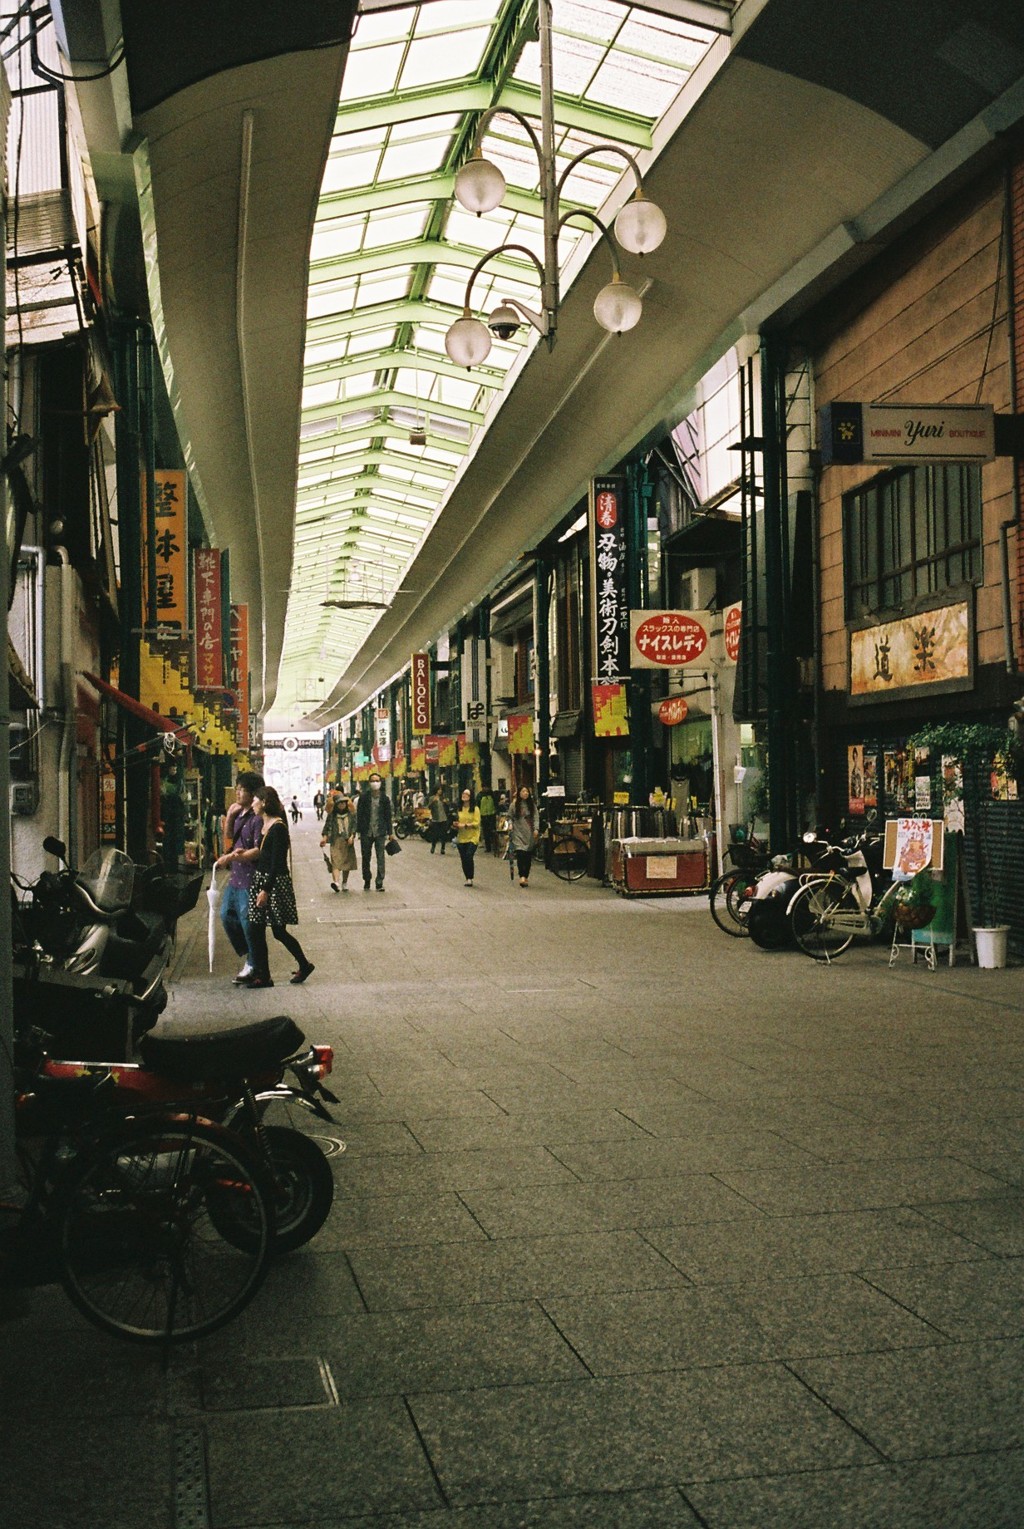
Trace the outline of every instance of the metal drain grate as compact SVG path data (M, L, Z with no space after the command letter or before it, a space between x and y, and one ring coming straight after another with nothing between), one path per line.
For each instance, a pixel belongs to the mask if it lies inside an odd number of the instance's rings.
M174 1529L210 1529L210 1520L206 1452L204 1435L199 1428L183 1429L176 1435L174 1459Z

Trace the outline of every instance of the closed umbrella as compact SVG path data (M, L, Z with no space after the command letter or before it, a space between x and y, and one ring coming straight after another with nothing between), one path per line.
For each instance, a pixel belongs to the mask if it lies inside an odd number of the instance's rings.
M209 906L208 941L209 969L212 974L214 963L214 957L219 906L222 888L217 886L217 874L215 866L211 875L211 884L208 890L207 895Z

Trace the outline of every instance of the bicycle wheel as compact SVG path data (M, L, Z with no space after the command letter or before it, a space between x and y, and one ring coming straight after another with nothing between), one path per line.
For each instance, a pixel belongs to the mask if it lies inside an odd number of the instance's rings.
M585 846L571 834L555 840L552 847L551 867L560 878L571 882L581 879L586 872L588 854Z
M746 903L743 897L747 887L748 879L746 873L732 868L719 876L711 886L709 894L709 906L712 918L718 928L730 936L745 937L748 933L746 926Z
M789 910L789 917L794 937L799 948L814 959L827 962L841 954L852 942L853 932L835 926L835 916L856 917L860 911L858 900L848 885L840 880L809 881L795 896Z
M181 1342L206 1336L229 1321L253 1299L267 1271L273 1248L273 1192L265 1172L236 1137L218 1127L187 1118L148 1121L99 1140L81 1154L55 1208L63 1288L79 1310L105 1332L139 1342ZM244 1248L221 1235L215 1213L228 1203L240 1207L251 1233Z

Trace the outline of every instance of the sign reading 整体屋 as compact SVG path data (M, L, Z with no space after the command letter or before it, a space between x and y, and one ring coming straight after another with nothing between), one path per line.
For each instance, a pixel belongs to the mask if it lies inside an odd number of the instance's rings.
M708 631L696 612L665 610L635 610L630 613L630 662L632 667L660 669L681 667L700 658L708 645Z
M152 600L158 628L176 627L183 637L188 630L186 491L184 470L158 469L153 475L152 537L150 533L150 515L145 517L143 576L144 598L147 611L151 602L149 583L151 566L154 577ZM141 486L144 504L148 491L148 478L143 474Z
M970 603L964 600L850 632L850 700L873 700L914 691L926 686L950 690L970 688L972 681L972 657L973 637Z
M590 487L589 520L593 659L595 679L604 683L628 678L630 665L626 557L625 486L621 476L592 479Z
M987 462L995 458L994 412L991 405L886 404L835 402L819 410L819 432L823 465L868 463L909 464L936 462Z

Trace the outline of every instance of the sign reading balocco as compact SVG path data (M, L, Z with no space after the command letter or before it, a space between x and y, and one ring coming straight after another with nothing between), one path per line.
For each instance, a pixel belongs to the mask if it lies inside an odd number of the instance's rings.
M427 735L431 730L430 675L429 655L424 652L412 653L411 664L411 711L412 715L411 730L414 735Z

